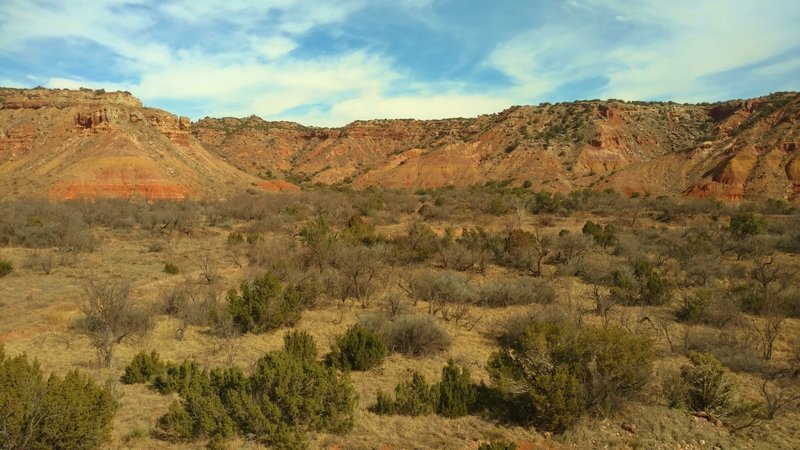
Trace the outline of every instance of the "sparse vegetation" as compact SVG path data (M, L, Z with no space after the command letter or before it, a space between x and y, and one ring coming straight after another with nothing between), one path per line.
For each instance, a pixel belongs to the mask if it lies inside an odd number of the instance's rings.
M799 419L796 375L799 367L798 211L778 202L733 204L642 195L629 199L612 192L545 193L513 180L460 188L422 189L415 193L374 189L356 192L347 187L310 187L301 193L266 194L255 191L225 202L129 202L0 204L0 242L4 243L3 261L20 263L2 282L9 287L0 305L0 331L8 353L35 355L42 364L42 380L90 367L95 381L112 380L105 390L126 409L98 447L151 447L263 445L278 447L451 446L458 427L470 427L470 438L501 449L522 442L594 442L611 447L621 442L613 423L621 423L628 439L649 447L679 447L684 435L699 436L715 445L734 448L751 438L767 447L794 448L800 441L786 431ZM66 217L94 243L83 248L78 237L57 236L56 221ZM179 399L168 410L165 396L161 417L153 415L160 393ZM685 421L690 414L719 425L697 429L705 420ZM129 384L148 384L149 392Z

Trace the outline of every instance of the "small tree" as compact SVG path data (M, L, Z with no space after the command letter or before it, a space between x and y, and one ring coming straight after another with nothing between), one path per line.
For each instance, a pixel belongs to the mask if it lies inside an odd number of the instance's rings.
M321 272L329 265L334 254L336 244L338 237L327 221L319 216L316 220L306 223L301 230L299 234L303 243L309 250L311 254L311 258Z
M465 367L461 367L455 364L451 358L448 363L442 370L442 377L440 382L435 387L438 391L436 406L436 412L440 415L447 417L458 417L466 415L473 406L476 400L477 394L477 389L475 385L471 380L469 370Z

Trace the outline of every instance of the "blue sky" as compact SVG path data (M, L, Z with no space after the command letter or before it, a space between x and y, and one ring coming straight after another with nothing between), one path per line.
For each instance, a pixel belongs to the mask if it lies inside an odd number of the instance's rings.
M469 117L502 110L512 105L600 98L694 102L754 97L775 91L800 90L800 4L795 0L493 0L276 0L88 1L0 0L0 86L72 88L83 87L130 91L148 105L191 117L257 115L269 120L291 120L310 125L339 126L356 119Z

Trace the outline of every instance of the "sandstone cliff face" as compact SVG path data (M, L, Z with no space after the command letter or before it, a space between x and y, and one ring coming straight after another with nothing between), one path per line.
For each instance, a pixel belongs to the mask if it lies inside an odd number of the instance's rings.
M141 102L128 93L107 93L92 90L0 89L0 192L7 196L45 195L53 199L69 199L83 197L124 197L136 194L152 199L172 199L217 196L233 190L241 190L255 182L255 178L230 167L193 140L190 134L190 120L155 109L142 107Z
M205 119L192 125L192 135L208 149L254 175L281 177L290 176L322 183L348 183L357 189L372 186L408 188L461 185L513 178L518 186L528 179L536 189L569 190L577 188L614 189L630 194L637 193L713 196L733 200L749 197L797 198L798 184L797 142L800 99L796 93L781 93L758 99L703 105L609 101L592 101L512 107L500 113L475 118L425 121L409 120L357 121L339 129L311 128L287 122L266 122L254 116L244 119Z

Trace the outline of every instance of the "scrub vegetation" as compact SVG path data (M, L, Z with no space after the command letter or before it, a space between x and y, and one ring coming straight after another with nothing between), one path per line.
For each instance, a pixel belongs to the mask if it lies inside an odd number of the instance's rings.
M540 192L508 183L490 183L464 188L421 189L415 192L315 186L294 193L249 193L222 201L149 202L130 199L51 203L33 200L0 202L0 434L0 448L321 448L518 448L653 447L797 448L800 392L800 213L783 201L724 203L715 200L641 196L628 198L611 191Z

